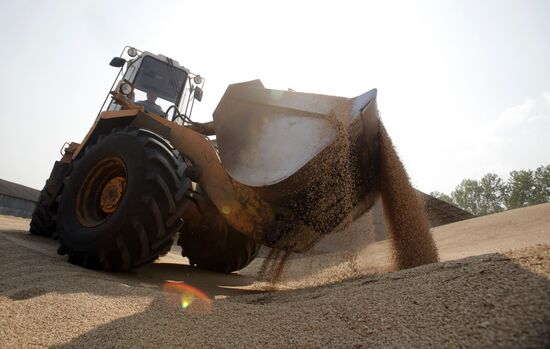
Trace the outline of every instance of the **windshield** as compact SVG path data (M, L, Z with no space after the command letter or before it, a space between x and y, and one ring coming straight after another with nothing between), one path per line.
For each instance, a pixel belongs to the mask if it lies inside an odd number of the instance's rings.
M135 102L147 101L152 105L156 104L160 107L163 114L172 105L177 105L186 82L187 78L187 72L183 70L150 56L145 56L140 66L134 82ZM160 114L158 108L155 110L149 110Z

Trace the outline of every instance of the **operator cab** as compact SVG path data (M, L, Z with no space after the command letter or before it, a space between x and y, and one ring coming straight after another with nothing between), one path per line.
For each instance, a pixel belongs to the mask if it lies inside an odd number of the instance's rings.
M143 107L145 111L153 113L163 117L167 117L173 120L182 114L186 117L190 117L195 99L199 101L202 99L202 87L204 83L204 79L198 75L193 74L186 68L171 58L161 55L156 55L146 51L142 52L132 47L125 47L120 57L113 58L110 65L121 68L113 86L111 94L119 93L125 96L129 105L133 104ZM109 104L106 110L119 110L124 108L121 103L113 98ZM125 55L130 57L129 61L125 59Z

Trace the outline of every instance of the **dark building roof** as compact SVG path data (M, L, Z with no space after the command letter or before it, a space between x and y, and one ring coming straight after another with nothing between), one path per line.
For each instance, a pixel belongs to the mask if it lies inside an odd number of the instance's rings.
M417 190L417 194L423 202L432 227L434 227L451 223L476 217L476 216L471 213L451 204L441 200Z
M39 198L40 191L35 189L18 184L4 180L0 179L0 195L3 195L25 200L30 201L37 202Z

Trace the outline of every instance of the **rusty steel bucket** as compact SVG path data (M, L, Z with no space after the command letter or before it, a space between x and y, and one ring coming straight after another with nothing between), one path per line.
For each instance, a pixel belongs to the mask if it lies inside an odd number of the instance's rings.
M362 214L374 204L378 178L378 113L376 103L377 90L372 90L354 98L348 98L288 91L265 89L259 79L229 86L213 114L214 124L220 160L227 173L236 186L246 187L270 205L278 221L265 231L262 243L267 245L297 252L307 250L324 235L339 229Z

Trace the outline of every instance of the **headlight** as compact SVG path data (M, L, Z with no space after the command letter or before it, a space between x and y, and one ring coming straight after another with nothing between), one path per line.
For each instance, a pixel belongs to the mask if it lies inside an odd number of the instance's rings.
M133 85L128 82L122 82L120 85L119 90L121 93L127 96L131 94L133 90Z

